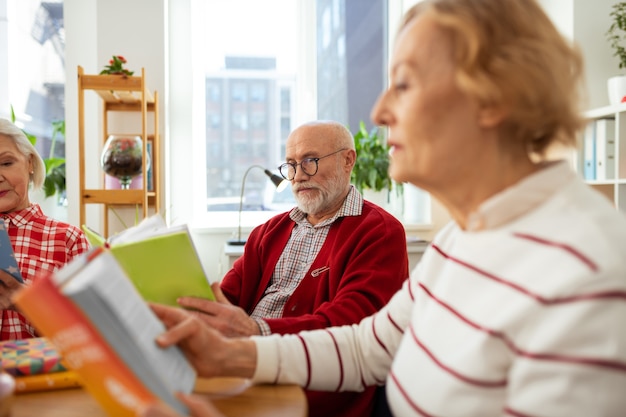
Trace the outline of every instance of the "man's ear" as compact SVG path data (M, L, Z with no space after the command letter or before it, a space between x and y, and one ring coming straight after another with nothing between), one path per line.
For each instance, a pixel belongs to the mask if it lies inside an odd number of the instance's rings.
M356 151L352 149L348 149L348 153L347 151L346 154L344 161L345 161L345 166L350 172L354 166L356 162Z
M478 116L478 123L481 127L486 128L492 128L497 126L505 119L508 114L508 110L501 105L500 106L488 104L489 105L483 105L479 111Z

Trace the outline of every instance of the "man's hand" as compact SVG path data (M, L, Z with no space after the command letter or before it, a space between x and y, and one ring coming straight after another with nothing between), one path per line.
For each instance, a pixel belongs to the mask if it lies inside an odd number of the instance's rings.
M178 398L189 408L190 417L223 417L223 415L208 401L196 395L191 395L177 394ZM140 412L139 417L183 417L161 402L150 406Z
M219 283L213 283L211 286L217 301L211 301L206 299L194 297L182 297L178 300L178 304L182 307L188 309L209 326L218 330L224 335L228 337L240 337L245 336L260 335L261 333L256 321L249 317L247 313L239 307L231 304L226 298L219 287Z
M9 274L3 271L0 271L0 309L14 309L12 301L12 297L14 293L15 293L25 285L20 283L13 277Z
M251 378L256 368L256 347L253 341L248 339L228 339L215 329L211 328L198 319L197 315L183 309L151 303L150 307L168 330L156 338L156 343L163 348L175 345L179 346L191 364L196 370L199 376L207 377L220 376L234 376L246 378Z

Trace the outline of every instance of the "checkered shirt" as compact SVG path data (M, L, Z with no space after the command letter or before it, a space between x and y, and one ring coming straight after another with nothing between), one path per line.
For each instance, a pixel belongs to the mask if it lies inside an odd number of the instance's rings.
M61 267L73 258L89 249L89 244L81 230L74 226L45 216L38 204L33 204L27 208L19 211L1 214L10 238L20 270L27 286L42 273L48 271L53 271ZM38 336L34 328L22 314L12 310L2 310L0 320L0 340L16 340Z
M250 316L258 323L262 335L272 334L269 326L262 318L278 318L282 317L284 307L288 300L305 276L321 249L328 235L331 226L339 217L358 216L362 214L363 199L356 187L352 186L341 208L330 218L316 225L311 225L307 219L306 214L296 207L290 212L289 216L296 224L288 241L277 263L272 277L264 294Z

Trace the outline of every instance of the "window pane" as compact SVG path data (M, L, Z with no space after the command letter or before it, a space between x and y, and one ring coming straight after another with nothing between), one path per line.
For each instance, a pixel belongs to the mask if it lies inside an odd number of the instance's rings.
M205 3L207 17L206 40L202 53L205 57L207 211L238 210L242 178L250 165L258 165L276 172L276 167L285 160L285 141L291 130L303 122L313 119L334 119L356 129L362 119L369 123L369 113L376 99L386 84L387 0L263 0L210 0ZM293 204L292 195L276 195L262 170L251 170L245 184L245 210L274 210L279 204Z
M10 118L11 106L14 110L17 124L23 129L37 137L36 148L43 158L50 157L51 140L53 127L52 123L64 119L65 82L64 59L65 34L63 16L63 1L42 2L38 0L0 0L0 44L0 88L0 117ZM63 135L57 135L53 156L64 157L65 153Z

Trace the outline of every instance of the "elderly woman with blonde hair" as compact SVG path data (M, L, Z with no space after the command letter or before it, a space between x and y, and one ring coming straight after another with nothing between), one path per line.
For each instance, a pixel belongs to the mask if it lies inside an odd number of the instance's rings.
M20 283L6 272L0 271L0 340L14 340L39 336L36 331L24 316L13 308L10 297L23 285L28 285L42 273L55 270L64 265L75 256L88 250L89 246L84 234L77 227L46 216L38 205L30 202L29 189L41 188L45 178L45 167L43 161L22 130L6 119L0 119L0 212L10 239L24 283Z

